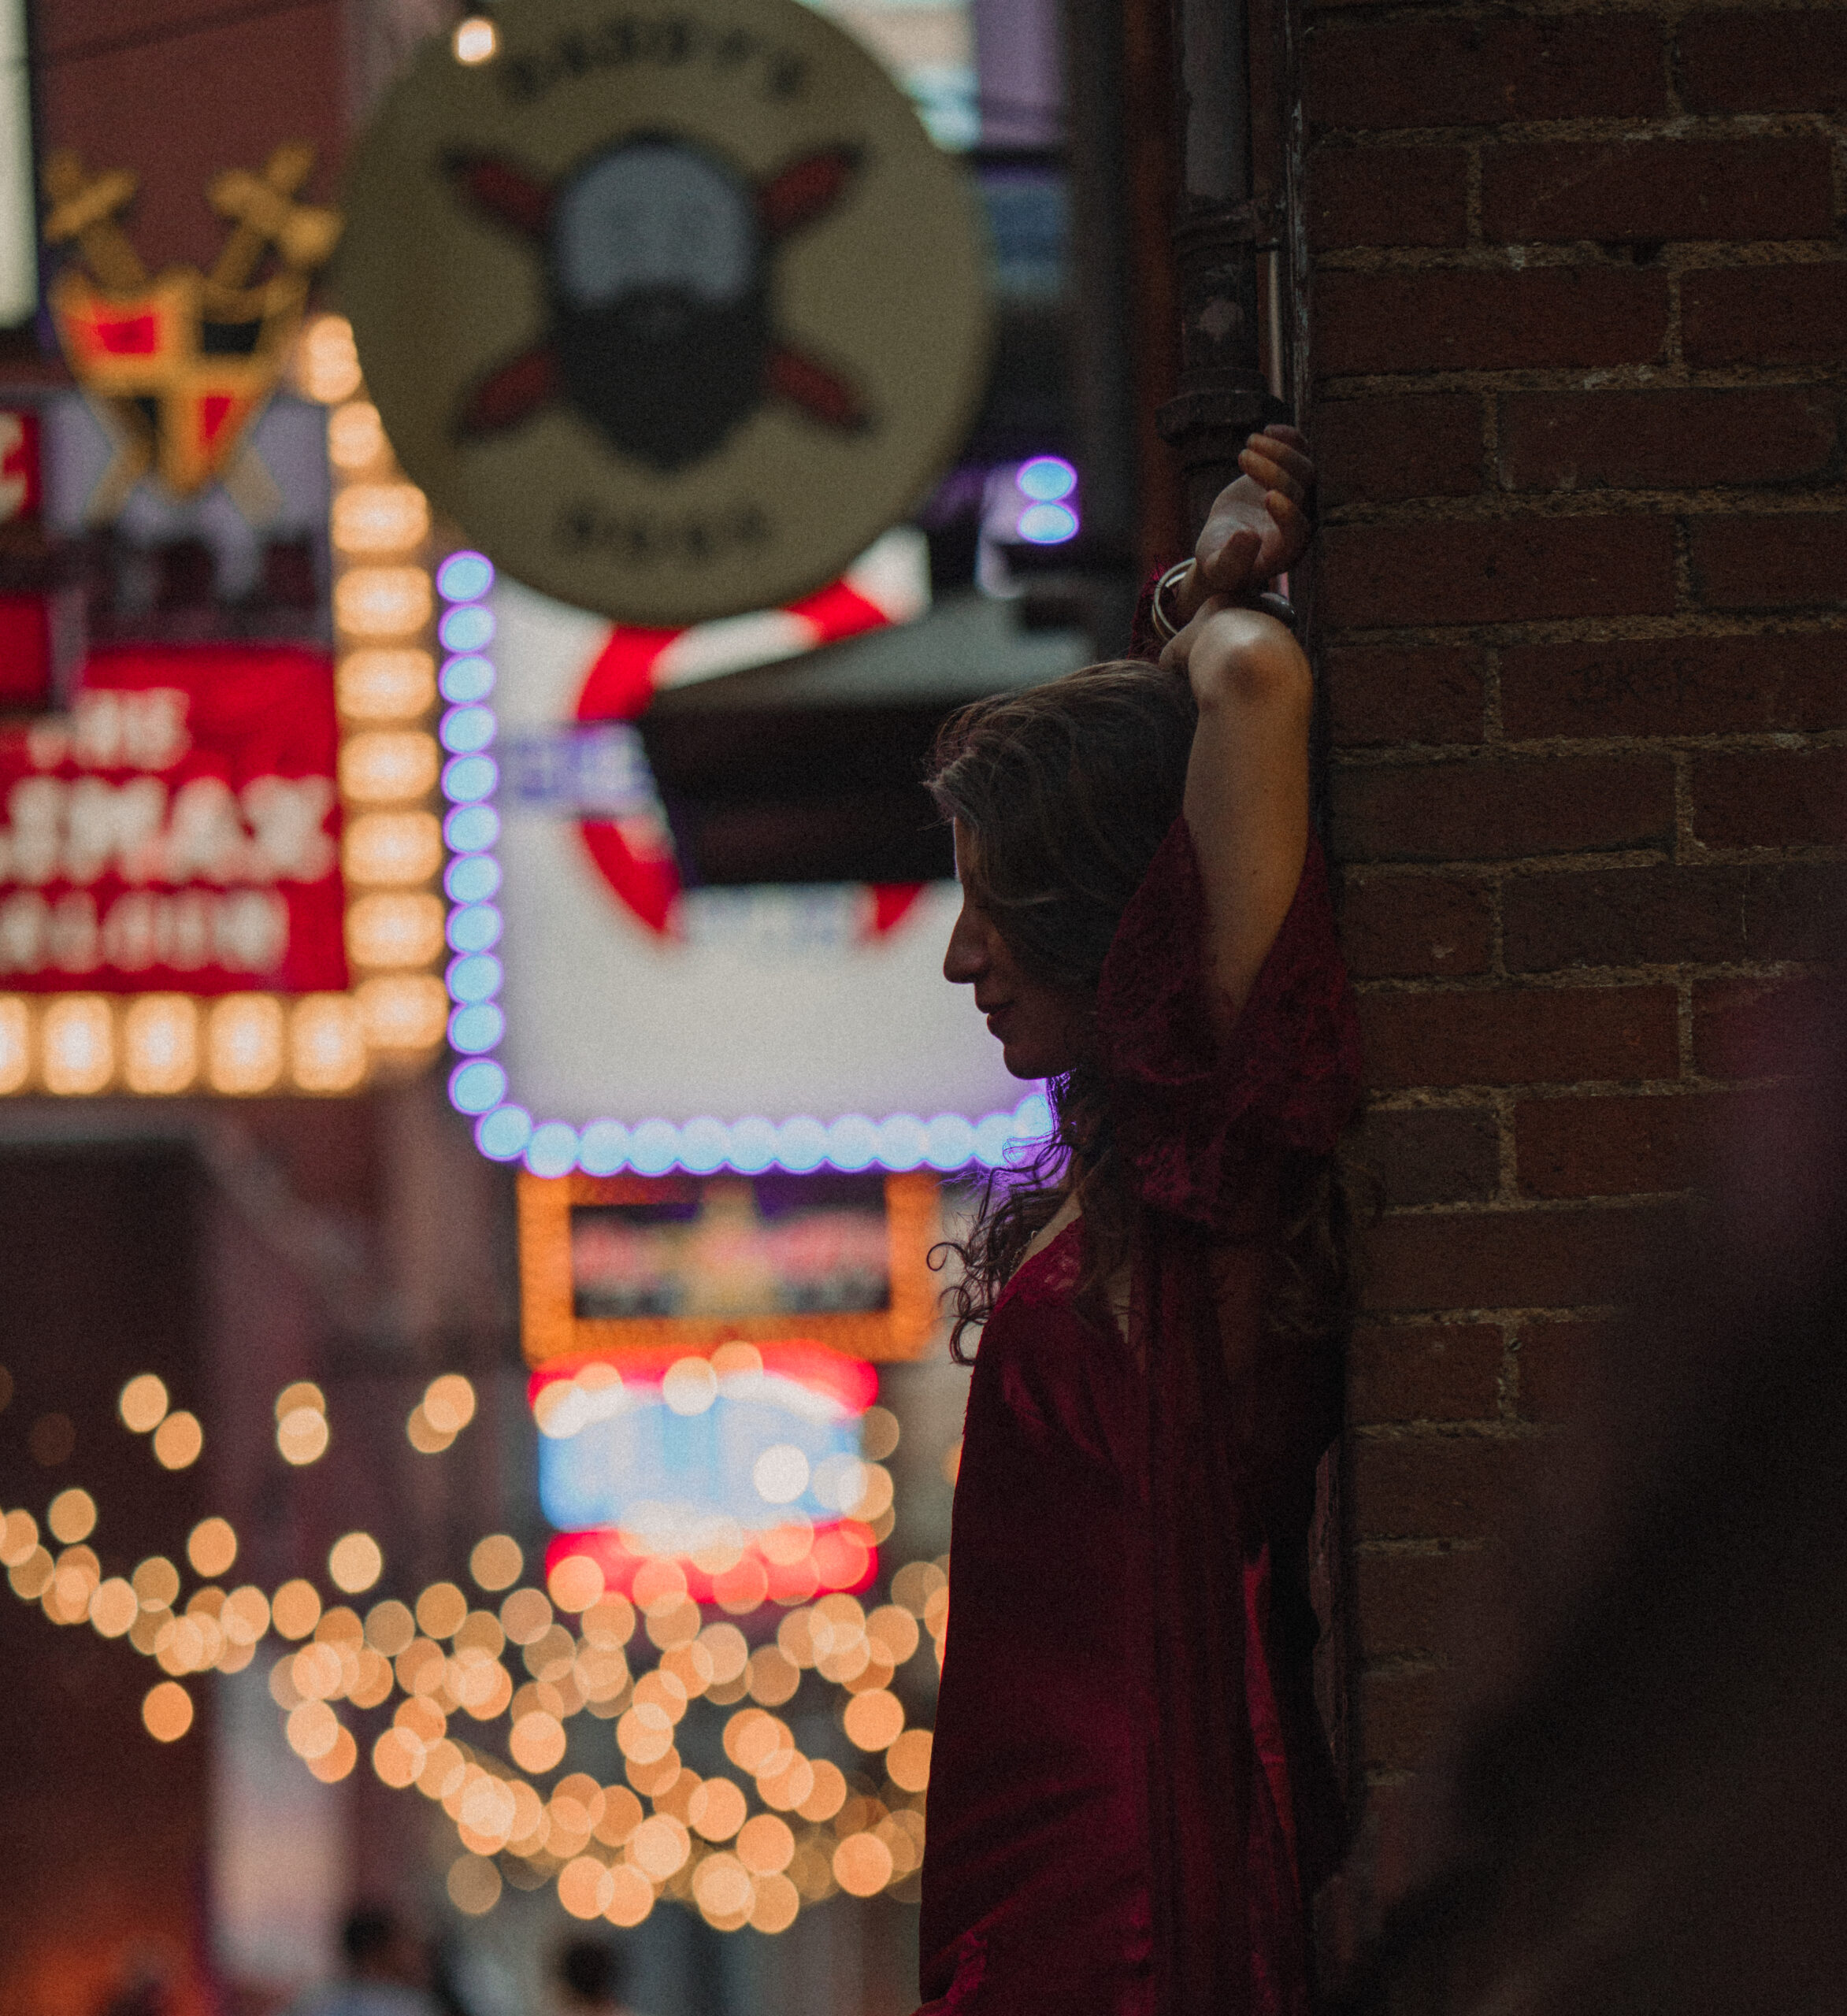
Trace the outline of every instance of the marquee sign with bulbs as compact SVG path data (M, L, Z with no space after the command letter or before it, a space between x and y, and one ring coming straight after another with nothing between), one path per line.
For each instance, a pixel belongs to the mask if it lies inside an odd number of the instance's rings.
M275 486L249 447L250 432L291 364L296 388L326 410L335 654L295 643L115 641L92 647L70 670L54 709L0 720L0 1094L343 1094L426 1063L440 1044L446 1017L441 825L431 805L439 777L430 512L420 491L403 479L363 389L349 331L338 317L303 320L309 279L339 238L339 214L297 201L313 152L280 146L260 172L228 170L210 192L232 228L210 272L171 266L150 279L118 219L135 183L59 154L46 164L46 242L76 253L50 287L51 310L69 362L111 439L113 458L86 500L90 522L111 522L146 494L173 505L221 492L260 525ZM37 414L20 413L10 432L9 484L21 515L37 508L47 435ZM39 622L9 624L7 648L32 656L50 648L43 610Z

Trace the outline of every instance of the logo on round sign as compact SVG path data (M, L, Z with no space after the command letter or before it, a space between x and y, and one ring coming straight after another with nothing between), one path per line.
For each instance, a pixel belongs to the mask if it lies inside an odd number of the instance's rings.
M962 171L930 141L907 100L856 43L794 0L710 0L662 12L584 0L529 0L507 17L491 60L467 65L436 41L387 101L353 168L340 284L372 393L406 469L508 573L558 599L632 623L671 626L787 602L830 579L909 509L960 443L982 386L988 348L980 245Z

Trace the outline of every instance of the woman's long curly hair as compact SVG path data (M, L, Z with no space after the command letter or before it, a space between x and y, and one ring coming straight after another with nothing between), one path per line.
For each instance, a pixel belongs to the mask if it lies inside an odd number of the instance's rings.
M950 718L937 738L929 788L944 815L961 824L964 884L1029 976L1071 994L1092 1014L1104 963L1121 918L1181 809L1197 713L1185 676L1137 659L1097 664L1024 692L974 702ZM1135 1206L1112 1136L1107 1090L1097 1062L1088 1057L1047 1086L1055 1124L1049 1138L1025 1166L989 1174L968 1237L946 1243L963 1270L947 1295L953 1317L951 1349L959 1359L965 1333L983 1325L1029 1244L1075 1188L1081 1193L1086 1236L1077 1299L1100 1309L1130 1251ZM1354 1214L1339 1158L1295 1156L1285 1171L1284 1278L1271 1314L1277 1327L1318 1337L1344 1330L1354 1306Z

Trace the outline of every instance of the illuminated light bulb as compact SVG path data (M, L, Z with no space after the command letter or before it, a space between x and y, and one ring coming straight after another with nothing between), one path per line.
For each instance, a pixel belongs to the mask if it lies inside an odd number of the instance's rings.
M67 995L54 998L45 1010L42 1027L43 1082L47 1090L59 1095L90 1095L106 1089L114 1073L116 1064L113 1018L108 1002L100 995Z
M746 1921L755 1896L755 1888L749 1873L736 1856L722 1851L707 1856L699 1864L692 1880L693 1899L707 1920L719 1929L736 1929Z
M890 1848L871 1832L859 1832L850 1835L836 1847L833 1859L833 1873L840 1888L850 1895L863 1898L874 1896L889 1882L894 1871Z
M599 1859L584 1854L569 1861L559 1870L557 1880L558 1899L564 1910L573 1917L585 1920L601 1917L614 1895L614 1880L610 1869Z
M324 1699L308 1699L289 1714L285 1728L286 1738L291 1749L305 1761L310 1762L332 1751L337 1742L341 1726L336 1714Z
M755 1896L747 1921L752 1929L760 1933L773 1936L785 1931L793 1924L800 1910L800 1895L795 1884L784 1874L773 1874L756 1879Z
M838 1766L823 1758L812 1760L813 1786L808 1795L795 1809L802 1818L816 1825L833 1819L844 1806L848 1793L847 1781Z
M430 1421L421 1401L410 1412L406 1420L406 1432L411 1446L421 1454L439 1455L447 1451L456 1439L453 1432L439 1429Z
M1055 456L1036 457L1021 465L1014 479L1021 493L1036 502L1056 502L1069 496L1077 486L1078 472L1069 461Z
M433 1380L426 1390L422 1405L425 1417L437 1430L453 1435L465 1429L474 1417L477 1402L472 1383L462 1374L447 1374Z
M380 554L396 552L414 547L428 534L430 521L428 506L422 491L409 483L352 484L339 492L334 500L331 518L331 537L336 549L343 553Z
M564 1556L548 1573L547 1585L552 1601L559 1610L576 1614L588 1609L604 1595L605 1584L602 1569L595 1562L584 1555Z
M130 1379L123 1388L118 1399L118 1411L125 1425L135 1433L149 1433L157 1428L169 1410L169 1399L165 1384L156 1374L145 1373Z
M886 1770L893 1783L905 1792L921 1794L927 1788L933 1737L931 1730L920 1729L905 1730L888 1749L885 1758Z
M473 66L491 61L499 47L498 31L493 20L484 16L469 16L457 24L452 33L451 46L454 59L460 64Z
M487 1536L477 1544L470 1554L470 1573L478 1586L490 1592L506 1589L517 1581L523 1566L523 1553L516 1540L504 1533Z
M279 1423L291 1413L299 1409L306 1409L320 1414L326 1412L325 1396L321 1387L313 1381L303 1380L291 1382L280 1392L274 1403L274 1415Z
M362 375L350 325L344 317L328 313L313 317L301 333L295 362L295 376L299 387L308 398L328 406L351 398L359 389Z
M440 1582L428 1586L419 1597L415 1610L419 1628L431 1639L447 1639L460 1629L468 1614L467 1599L458 1587L453 1583Z
M336 1587L347 1594L359 1594L375 1585L383 1572L384 1556L377 1542L369 1533L354 1531L336 1540L328 1555L328 1574Z
M373 893L361 897L347 906L345 939L350 958L358 965L367 967L427 966L444 947L444 913L441 899L430 894Z
M272 1622L281 1636L293 1640L306 1639L313 1632L320 1618L321 1607L319 1595L312 1584L298 1577L284 1583L276 1592L272 1604Z
M477 1855L465 1854L451 1863L445 1884L451 1901L465 1915L480 1917L491 1910L502 1896L503 1880L493 1860Z
M744 1792L732 1781L721 1776L703 1781L688 1802L688 1823L704 1839L714 1843L730 1840L744 1824L748 1809Z
M424 812L374 813L355 817L347 827L342 842L342 869L349 884L401 886L428 882L442 867L443 850L439 824L432 813Z
M336 676L336 699L341 711L356 721L386 721L411 720L425 713L436 699L435 660L428 650L411 647L373 647L348 651L340 660Z
M15 1092L24 1085L30 1074L32 1017L30 1004L17 995L0 995L0 1094Z
M296 1002L289 1014L290 1070L294 1084L303 1091L333 1095L354 1090L365 1080L369 1061L362 1018L356 1005L344 994L321 993L303 996Z
M738 1834L735 1851L740 1862L754 1875L777 1874L786 1870L794 1854L796 1844L793 1832L784 1821L772 1814L759 1814L748 1821Z
M875 1462L881 1461L896 1451L900 1438L900 1425L896 1414L881 1405L867 1409L860 1422L862 1451L865 1456Z
M150 995L132 1001L123 1019L123 1073L129 1090L146 1095L172 1095L185 1091L194 1084L198 1072L199 1012L196 1001L181 995Z
M375 639L406 636L425 628L433 612L433 596L428 574L421 568L406 565L369 565L350 568L335 584L334 617L339 629L355 638Z
M433 975L388 975L367 979L355 992L369 1047L378 1051L413 1052L429 1049L443 1040L451 1002L442 980Z
M890 1473L877 1463L861 1466L864 1487L860 1497L847 1508L851 1518L870 1522L880 1518L892 1506L895 1487Z
M28 1558L38 1545L39 1528L34 1516L22 1509L7 1514L3 1521L0 1521L0 1564L9 1568L16 1567Z
M649 1914L655 1900L655 1890L647 1873L636 1866L625 1862L611 1870L614 1893L603 1914L608 1922L621 1929L631 1929L641 1924Z
M247 1584L230 1592L219 1619L228 1641L236 1645L254 1646L268 1631L270 1618L270 1606L262 1590Z
M123 1636L132 1628L139 1614L139 1604L132 1585L122 1577L111 1577L101 1583L89 1600L89 1619L100 1636L112 1639Z
M143 1704L143 1720L150 1734L161 1743L172 1743L182 1738L192 1725L195 1710L189 1692L176 1681L169 1680L156 1684L146 1695Z
M800 1497L809 1484L810 1468L807 1454L794 1444L775 1444L759 1455L752 1467L752 1482L758 1496L769 1504L788 1504Z
M460 550L449 555L437 569L436 579L438 591L447 602L478 602L491 590L495 580L495 569L485 555L471 550Z
M196 1573L211 1580L224 1575L234 1564L238 1551L238 1538L230 1522L221 1517L212 1517L199 1521L192 1529L187 1543L187 1556Z
M855 1694L847 1706L844 1719L846 1733L856 1747L866 1751L883 1751L896 1742L903 1730L904 1712L901 1703L886 1689L877 1689Z
M690 1417L707 1411L718 1397L718 1377L709 1359L688 1356L675 1362L668 1368L662 1383L662 1397L669 1408L678 1415Z
M202 1451L203 1431L195 1416L186 1410L177 1410L168 1414L154 1432L152 1447L157 1461L165 1469L176 1471L190 1467Z
M423 1766L425 1747L412 1735L395 1726L384 1732L374 1744L372 1755L373 1770L382 1782L395 1789L406 1789L415 1781Z
M366 470L388 454L388 444L376 408L370 402L359 399L336 406L328 417L328 456L335 466L347 472Z
M684 1825L667 1815L657 1814L641 1823L629 1841L626 1851L629 1862L656 1881L665 1881L684 1866L690 1853L690 1837Z
M778 1707L790 1699L796 1693L800 1684L800 1669L776 1646L762 1647L751 1655L747 1663L749 1691L752 1698L766 1707Z
M414 1618L408 1606L394 1598L376 1604L368 1612L365 1624L365 1642L386 1658L395 1658L412 1642L416 1634Z
M358 1756L357 1744L350 1732L342 1726L332 1748L321 1757L309 1762L308 1768L313 1777L325 1783L337 1783L349 1775L355 1766Z
M342 748L339 760L340 782L345 795L358 802L372 802L418 799L426 795L436 782L439 765L438 747L433 738L420 731L375 730L347 738Z
M566 1740L562 1725L556 1717L543 1710L533 1710L517 1718L509 1736L509 1751L514 1760L523 1770L538 1774L554 1769L564 1756Z
M302 1466L317 1460L328 1448L331 1434L325 1417L318 1409L310 1406L299 1406L291 1410L277 1425L276 1446L285 1461L295 1466Z
M504 1600L499 1611L499 1619L510 1642L528 1646L537 1642L552 1626L553 1606L546 1595L536 1589L528 1588L516 1590Z
M166 1609L176 1600L180 1587L180 1578L172 1563L165 1557L158 1555L143 1560L129 1579L143 1610L149 1612Z
M207 1025L206 1075L213 1090L228 1094L256 1094L270 1090L281 1077L284 1058L284 1028L281 1004L273 995L236 993L221 997L211 1007Z

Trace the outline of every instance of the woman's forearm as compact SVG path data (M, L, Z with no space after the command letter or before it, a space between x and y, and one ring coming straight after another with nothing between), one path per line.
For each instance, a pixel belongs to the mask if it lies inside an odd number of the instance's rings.
M1200 708L1183 801L1205 895L1207 962L1216 985L1215 1014L1226 1029L1241 1008L1293 902L1307 848L1309 818L1308 743L1313 684L1307 659L1284 625L1258 612L1234 608L1199 618L1169 649L1176 666L1183 664Z

